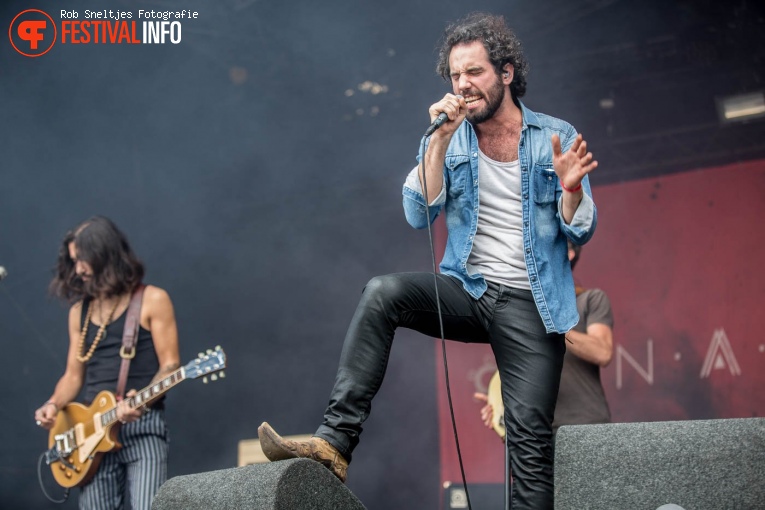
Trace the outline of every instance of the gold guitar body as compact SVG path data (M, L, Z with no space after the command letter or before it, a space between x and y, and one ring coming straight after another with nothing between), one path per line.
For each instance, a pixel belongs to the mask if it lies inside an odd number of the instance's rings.
M100 391L89 407L76 403L67 404L58 414L54 425L49 434L48 450L44 453L46 462L51 468L55 481L63 487L69 488L86 484L95 475L103 454L122 446L117 440L120 423L117 418L117 403L115 395L108 391ZM226 366L226 355L218 345L214 350L207 350L207 354L200 353L199 357L161 379L155 381L124 401L130 409L150 405L168 390L184 380L202 378L204 382L224 377L223 370Z
M89 481L96 472L103 454L121 446L117 440L119 422L103 426L101 417L105 413L114 409L117 404L114 394L108 391L103 391L98 394L89 407L76 403L70 403L59 412L54 425L49 434L49 448L57 447L59 451L68 452L63 458L64 462L58 461L51 465L53 475L58 484L67 488L83 485Z

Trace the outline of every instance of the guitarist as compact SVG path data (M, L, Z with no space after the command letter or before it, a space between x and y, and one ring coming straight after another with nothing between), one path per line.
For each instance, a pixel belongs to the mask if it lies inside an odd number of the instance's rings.
M566 334L567 340L559 391L556 403L553 425L553 434L560 426L567 425L596 424L607 423L611 421L610 411L601 382L600 369L610 363L613 353L613 316L609 299L601 289L585 289L576 285L576 301L580 319L578 324ZM477 393L473 396L478 400L488 403L481 409L481 417L485 425L491 429L494 410L485 394ZM568 242L568 257L573 271L580 254L581 247Z
M121 362L120 352L127 310L132 294L141 287L145 269L130 247L126 238L111 220L103 217L93 217L66 234L60 249L55 275L49 287L53 295L72 304L69 314L69 345L66 368L49 399L35 413L35 420L43 428L52 429L59 411L82 392L87 406L101 390L116 393ZM150 509L152 499L167 476L168 439L161 398L146 407L130 408L124 399L117 406L119 441L124 447L104 454L93 478L81 488L79 504L81 509L123 509L127 492L134 509ZM126 388L132 388L125 397L135 396L136 388L142 388L163 377L180 367L177 329L172 302L165 290L149 285L144 288L135 356L130 362Z

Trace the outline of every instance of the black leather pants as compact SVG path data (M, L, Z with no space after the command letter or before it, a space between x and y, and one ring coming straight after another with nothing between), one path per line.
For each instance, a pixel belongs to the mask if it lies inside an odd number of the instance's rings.
M552 424L565 348L563 334L547 334L530 291L514 289L491 283L482 297L477 301L465 291L457 278L438 274L438 284L445 338L464 342L490 343L501 375L508 449L514 481L511 496L513 510L553 508ZM374 278L367 284L346 335L335 383L323 422L315 434L333 444L349 462L371 408L371 402L382 384L396 327L404 327L418 331L430 337L440 337L433 273L399 273Z

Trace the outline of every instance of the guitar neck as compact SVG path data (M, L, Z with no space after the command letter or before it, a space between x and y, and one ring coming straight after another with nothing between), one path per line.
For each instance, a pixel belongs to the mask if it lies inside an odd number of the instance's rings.
M157 381L137 392L138 393L134 396L125 400L131 409L134 409L150 403L181 382L186 378L185 373L185 369L182 367L161 380ZM101 419L103 427L110 425L117 421L117 408L115 407L102 414Z

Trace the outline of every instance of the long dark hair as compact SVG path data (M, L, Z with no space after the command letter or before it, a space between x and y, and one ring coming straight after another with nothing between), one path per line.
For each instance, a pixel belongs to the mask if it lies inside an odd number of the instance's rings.
M455 45L480 41L486 49L490 60L498 75L502 73L504 66L508 64L512 65L514 69L513 79L509 87L515 103L526 93L526 78L529 66L523 54L521 43L513 31L507 27L503 17L482 13L473 13L446 28L439 54L436 68L436 72L446 80L450 80L449 54Z
M144 275L144 266L131 249L126 237L110 219L100 216L94 216L66 233L60 247L54 276L48 289L52 295L68 302L75 302L87 297L111 297L131 292L141 283ZM76 248L78 259L87 263L92 267L93 277L86 282L75 273L75 263L70 257L68 247L73 241Z

